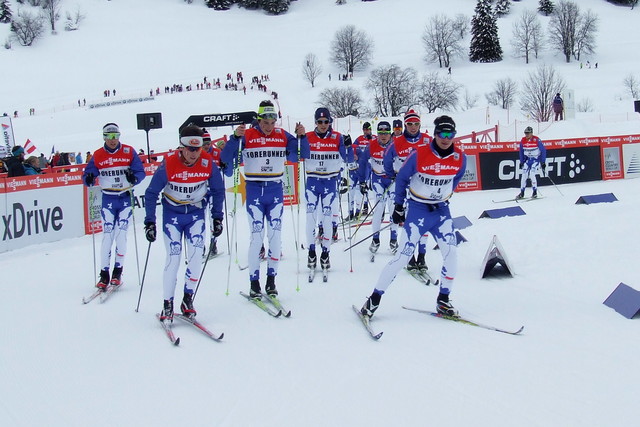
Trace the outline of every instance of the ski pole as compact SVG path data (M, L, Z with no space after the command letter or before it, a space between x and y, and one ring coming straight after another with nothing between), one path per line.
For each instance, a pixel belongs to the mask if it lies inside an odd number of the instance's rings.
M347 250L351 250L354 247L365 241L373 236L377 232L373 232L357 242L349 246L349 247L343 250L346 252ZM378 232L382 231L390 227L394 223L390 223L385 226L381 228Z
M546 176L554 186L556 189L561 195L562 196L564 196L564 194L562 193L549 174L546 174Z
M138 312L142 294L146 273L149 257L151 245L152 242L149 242L146 258L143 271L142 280L140 286L140 290L136 308L135 311Z
M138 247L136 227L135 215L134 194L133 189L131 189L130 192L132 215L134 234L134 241L136 256L136 260L138 279L139 287L141 284L140 267L139 258Z

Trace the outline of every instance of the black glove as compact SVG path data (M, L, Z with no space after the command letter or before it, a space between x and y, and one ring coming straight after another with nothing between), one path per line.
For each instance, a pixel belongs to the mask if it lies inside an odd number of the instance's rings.
M145 227L144 227L146 239L150 242L154 242L156 239L156 226L155 222L145 222Z
M401 224L405 222L405 210L403 206L399 204L395 204L394 210L392 214L392 220L394 224Z
M94 185L95 179L95 175L92 173L87 173L85 177L85 184L90 187Z
M526 162L526 161L522 162L520 164L520 169L524 169Z
M350 135L346 134L348 135L344 135L343 138L345 147L350 147L352 144L352 140L350 136Z
M132 169L128 169L126 170L125 171L125 176L127 180L130 184L135 185L137 181L137 180L134 174L131 170Z
M366 182L362 182L359 184L360 188L360 192L364 195L366 195L368 190L368 187Z
M546 163L541 163L541 167L544 172L546 168Z
M222 234L223 230L223 226L222 219L215 218L217 219L213 219L213 228L212 233L214 237L218 237Z

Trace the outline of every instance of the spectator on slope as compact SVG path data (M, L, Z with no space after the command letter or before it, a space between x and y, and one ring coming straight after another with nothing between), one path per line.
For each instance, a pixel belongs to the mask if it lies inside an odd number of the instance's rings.
M552 105L552 106L554 113L554 121L563 120L564 106L563 100L560 94L561 93L557 93L553 100Z
M24 165L25 175L33 175L40 174L43 172L42 171L39 167L39 161L37 157L35 156L31 156L25 160Z
M17 145L12 148L12 156L8 157L4 159L6 169L8 173L8 177L17 177L27 175L23 164L25 156L24 147Z

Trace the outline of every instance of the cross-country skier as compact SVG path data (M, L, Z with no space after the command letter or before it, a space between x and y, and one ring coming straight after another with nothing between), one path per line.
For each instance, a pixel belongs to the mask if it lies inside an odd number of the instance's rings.
M243 161L246 184L246 203L250 232L250 243L248 251L249 274L251 286L250 297L261 299L260 270L260 250L263 242L265 221L268 229L268 238L269 242L267 276L265 290L268 295L277 295L275 279L281 254L281 235L283 208L283 181L286 161L298 162L299 157L308 158L309 147L304 126L300 123L296 123L295 132L300 139L300 148L298 144L298 139L283 129L275 126L278 118L278 113L270 99L259 103L257 126L248 129L243 125L237 126L222 152L222 161L229 167L239 165L239 160Z
M418 147L427 145L431 142L431 138L426 132L422 133L420 130L421 123L419 114L415 110L411 109L405 113L404 120L405 129L402 134L393 137L391 146L385 152L383 163L385 174L394 180L403 163L411 152ZM426 268L425 260L426 248L426 240L428 236L424 236L421 241L418 247L418 261L412 256L409 262L409 268ZM397 240L392 239L389 246L394 254L398 247ZM396 127L397 122L393 121Z
M377 138L372 133L371 122L365 122L363 125L363 134L357 137L353 142L354 162L347 163L349 171L349 194L350 204L349 208L351 220L360 218L360 215L366 215L369 209L368 202L369 204L367 193L363 194L361 191L359 175L359 157L367 146ZM367 165L366 175L368 183L371 170Z
M189 125L181 130L178 150L169 153L154 174L145 194L145 236L149 242L154 242L157 236L156 219L156 206L158 198L162 192L162 228L166 250L166 263L163 276L163 309L159 319L164 322L172 322L174 310L173 304L178 270L183 249L183 239L186 245L187 268L185 273L181 311L186 316L192 318L197 314L193 304L193 295L201 274L206 232L206 209L210 200L210 214L213 219L213 235L217 237L223 232L223 218L222 205L224 198L224 187L220 171L210 155L202 151L204 132L199 126Z
M428 231L434 236L443 257L443 264L441 272L440 292L437 298L436 310L440 313L457 317L457 312L451 304L449 297L457 269L456 237L449 207L449 199L465 173L466 157L452 142L456 134L454 120L448 116L441 116L435 119L434 139L430 145L421 147L411 152L396 176L395 208L392 217L394 223L403 224L401 235L402 246L400 251L385 267L380 275L373 292L360 310L363 315L371 318L379 306L381 297L390 285L399 271L405 266L412 255L421 236ZM406 196L408 198L406 218L404 205Z
M120 137L121 133L117 124L108 122L103 128L104 146L95 151L83 172L83 181L86 186L90 187L94 185L97 177L102 194L102 204L101 213L103 224L103 236L101 248L101 265L100 278L96 286L104 291L108 284L119 286L121 282L121 278L127 247L127 232L132 213L132 189L144 179L146 175L141 160L133 147L120 143ZM111 256L111 251L115 240L115 259L113 271L110 276Z
M527 179L530 179L533 191L532 198L537 198L537 180L536 176L539 172L540 167L544 173L546 165L546 150L541 140L537 136L533 135L533 127L527 126L524 132L525 136L521 140L519 148L521 175L520 193L516 196L516 200L524 198L525 189L527 184Z
M322 270L328 270L330 266L330 249L332 237L327 231L333 229L333 207L338 196L338 180L343 162L353 162L353 152L350 147L345 147L344 141L341 134L333 130L331 126L332 120L331 114L327 108L317 108L314 115L316 125L315 130L306 134L310 152L304 163L307 179L305 185L305 192L307 203L307 215L306 230L308 246L308 268L315 269L317 260L314 230L318 221L317 217L319 212L322 218L322 227L325 232L321 235L321 251L320 262Z
M394 189L394 185L393 180L386 175L383 164L384 154L390 145L391 137L391 125L386 121L380 121L377 126L377 138L370 143L363 151L359 159L360 181L361 192L365 194L367 190L367 171L372 170L371 186L375 195L375 208L372 217L372 229L374 233L369 249L372 253L376 253L380 245L379 232L386 205L389 204L388 211L392 212L393 207ZM391 230L390 242L397 242L397 224L392 224Z

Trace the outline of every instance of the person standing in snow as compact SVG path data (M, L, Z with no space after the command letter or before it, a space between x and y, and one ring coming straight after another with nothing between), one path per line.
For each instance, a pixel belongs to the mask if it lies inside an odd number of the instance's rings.
M250 297L257 299L263 298L260 282L260 252L264 236L265 220L268 230L269 250L265 290L268 295L274 296L278 294L275 283L281 252L281 237L284 193L283 180L285 173L286 161L298 162L300 158L309 158L309 147L304 126L300 123L296 123L295 132L297 137L276 126L278 113L272 101L266 100L259 103L257 125L249 129L242 125L237 126L222 151L221 160L233 170L243 163L246 186L246 206L251 236L248 253L250 288Z
M95 185L95 179L99 178L98 183L102 192L102 204L101 213L103 225L103 236L101 248L101 263L100 278L96 286L104 291L108 284L118 287L121 283L121 278L127 247L127 232L132 214L132 197L133 187L141 182L146 176L143 165L134 148L120 142L120 133L118 125L114 123L107 123L103 128L104 146L96 150L83 171L83 183L89 187ZM115 241L115 261L113 271L110 276L111 256L111 250Z
M364 150L359 158L360 184L361 190L363 194L367 191L367 171L371 169L371 186L375 196L375 207L372 217L372 228L373 234L371 243L369 249L372 253L376 253L380 246L380 242L379 233L386 205L389 204L389 212L392 211L394 192L394 182L386 175L383 164L384 154L387 149L390 145L391 137L391 125L386 121L380 121L377 126L377 138L370 143ZM397 224L392 224L390 241L397 241Z
M349 171L349 191L350 197L349 218L352 220L359 219L361 214L365 216L368 212L369 207L368 190L363 193L359 183L359 158L363 151L376 138L372 133L372 129L370 121L363 124L363 134L357 137L353 143L354 161L347 164ZM367 163L366 178L366 183L372 171ZM360 209L362 206L362 213Z
M457 269L457 243L452 219L449 207L449 200L464 174L466 166L466 157L453 142L456 132L455 122L448 116L441 116L435 119L434 139L430 144L411 151L396 176L395 208L392 217L393 222L403 226L402 239L402 248L384 268L379 277L374 290L361 309L362 315L371 318L379 306L382 296L393 281L398 272L406 265L422 235L429 231L434 237L444 258L441 273L440 289L436 305L437 312L450 316L457 316L457 312L451 303L449 297ZM406 214L404 204L408 197Z
M224 198L224 186L219 168L209 155L202 150L204 132L199 126L189 125L181 130L178 150L170 152L154 174L145 193L145 236L149 242L154 242L157 236L156 217L157 200L162 192L162 228L167 255L163 278L163 308L159 319L164 322L172 322L174 311L174 297L184 240L186 247L187 268L185 273L181 311L184 316L192 318L197 314L193 304L194 288L200 280L206 233L206 209L210 200L210 213L212 220L212 233L216 237L223 233L223 218L222 205Z
M537 198L537 181L536 176L539 172L540 167L544 171L546 167L546 150L542 142L537 136L533 135L533 127L527 126L524 132L525 136L521 140L519 148L519 152L521 173L521 179L520 192L515 198L520 199L524 198L525 190L527 183L527 179L530 179L533 191L532 198Z
M315 235L314 230L318 222L318 212L322 217L321 254L320 258L321 268L327 271L330 267L330 250L332 238L328 231L333 229L333 208L338 195L338 180L343 162L353 162L353 152L351 147L346 146L342 135L331 128L332 118L330 112L327 108L321 107L316 110L314 115L316 126L314 131L306 133L306 138L309 145L309 156L305 158L304 165L306 173L305 194L307 203L306 214L306 230L308 246L308 268L315 269L317 261Z
M552 106L554 113L554 120L557 121L559 120L563 120L564 105L563 100L560 94L561 93L557 93L553 100L552 105Z

